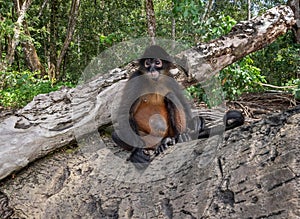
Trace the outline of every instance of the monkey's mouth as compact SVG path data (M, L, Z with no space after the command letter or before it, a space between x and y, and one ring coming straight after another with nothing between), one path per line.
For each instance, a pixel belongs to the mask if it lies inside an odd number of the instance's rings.
M155 80L156 78L157 80L160 74L158 71L152 71L150 72L149 73L151 78Z

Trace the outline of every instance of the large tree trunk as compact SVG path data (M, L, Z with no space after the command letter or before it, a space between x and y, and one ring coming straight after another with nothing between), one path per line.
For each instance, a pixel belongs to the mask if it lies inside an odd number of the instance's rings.
M28 40L21 42L21 43L25 57L25 58L27 65L31 71L40 71L40 76L43 77L46 73L46 71L44 67L41 63L36 51L34 44L29 40ZM30 37L30 33L28 29L28 27L26 21L23 22L24 33L29 37Z
M15 115L2 122L0 126L0 179L5 177L13 171L17 170L25 166L30 162L49 153L54 150L70 143L76 141L76 136L86 134L101 127L111 123L112 100L114 100L115 94L120 92L124 85L123 79L126 77L126 71L118 71L116 72L98 76L92 81L74 89L66 89L48 94L39 95L30 103ZM269 43L274 41L278 36L282 34L294 24L293 13L289 7L282 6L271 9L262 16L246 22L239 23L228 35L207 44L198 45L196 48L185 51L177 56L181 58L188 64L190 78L200 81L207 79L213 75L219 70L240 58L248 54L261 48ZM10 136L14 136L13 140Z
M219 135L204 141L196 141L177 145L167 150L166 154L157 157L145 171L137 171L130 163L126 162L127 153L115 147L106 136L99 136L99 132L111 123L112 101L125 85L126 71L118 70L104 75L98 76L88 83L73 89L66 89L38 96L17 114L2 121L0 125L0 179L59 148L67 145L80 146L72 152L66 148L60 152L36 162L13 179L5 179L0 186L0 216L7 219L14 212L13 217L50 218L86 217L91 218L257 218L295 218L300 217L297 207L299 203L299 195L295 191L299 182L299 119L300 107L252 125L247 125L227 133L223 139ZM219 70L240 58L263 47L277 38L294 24L293 13L289 7L281 6L268 11L261 17L237 25L230 34L207 44L199 45L195 48L178 54L177 58L189 68L190 79L205 79L214 74Z
M103 142L99 142L99 134L91 135L84 139L78 148L62 150L46 159L39 160L15 177L2 182L0 186L0 218L9 218L60 218L158 218L179 219L183 218L198 219L202 218L217 219L266 218L279 219L288 218L295 219L300 217L299 207L300 163L299 139L300 123L300 107L284 113L275 115L256 123L228 131L223 139L217 136L212 138L177 145L169 149L162 155L156 158L145 171L138 171L126 160L128 153L117 148L103 138Z

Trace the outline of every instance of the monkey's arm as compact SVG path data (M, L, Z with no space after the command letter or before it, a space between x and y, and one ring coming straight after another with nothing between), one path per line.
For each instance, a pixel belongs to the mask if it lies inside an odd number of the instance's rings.
M168 112L168 120L170 123L171 129L174 133L174 136L176 140L177 142L178 140L179 135L187 131L187 123L186 112L185 112L182 104L178 97L173 92L169 92L165 97L165 102L166 108Z
M130 132L128 128L126 129L122 129L121 134L122 135L124 140L123 141L118 135L116 130L112 134L112 138L115 143L122 148L126 150L131 151L131 154L127 160L132 162L135 166L136 168L141 169L145 169L149 164L151 160L150 161L150 156L147 152L143 147L145 146L144 143L137 134L130 134ZM134 127L132 127L134 130L135 124L132 120L130 123L134 124ZM126 141L130 143L128 143L124 142ZM139 147L135 146L137 145L141 147ZM126 135L125 140L124 138Z
M145 145L144 141L139 136L137 131L136 122L134 121L133 114L140 103L139 99L133 102L133 100L124 98L121 102L121 106L118 112L117 119L118 126L115 129L112 135L112 137L116 144L121 147L127 150L133 150L133 148L143 148ZM132 105L129 103L133 103Z
M151 160L150 161L150 156L144 148L145 147L145 143L139 135L138 131L137 122L135 121L134 114L140 105L141 101L139 97L132 105L128 111L128 101L123 101L123 104L121 104L123 110L120 115L119 126L118 130L113 132L112 137L116 144L124 149L131 151L131 154L127 160L131 161L137 169L142 169L146 168L149 164Z

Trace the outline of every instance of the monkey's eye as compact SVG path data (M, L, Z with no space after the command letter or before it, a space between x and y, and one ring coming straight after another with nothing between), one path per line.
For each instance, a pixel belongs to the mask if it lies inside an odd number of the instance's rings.
M144 63L144 65L146 68L150 67L151 63L151 60L150 59L146 59Z
M159 59L155 59L155 63L156 67L162 67L162 61Z

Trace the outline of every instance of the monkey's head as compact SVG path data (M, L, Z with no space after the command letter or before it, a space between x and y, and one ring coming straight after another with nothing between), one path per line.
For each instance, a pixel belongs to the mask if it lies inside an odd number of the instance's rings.
M170 76L170 72L169 71L172 64L172 59L168 53L162 48L161 47L156 45L151 45L153 46L148 47L145 51L141 58L139 60L140 71L147 75L152 79L154 80L158 80L159 76L163 74L163 75L167 75Z

